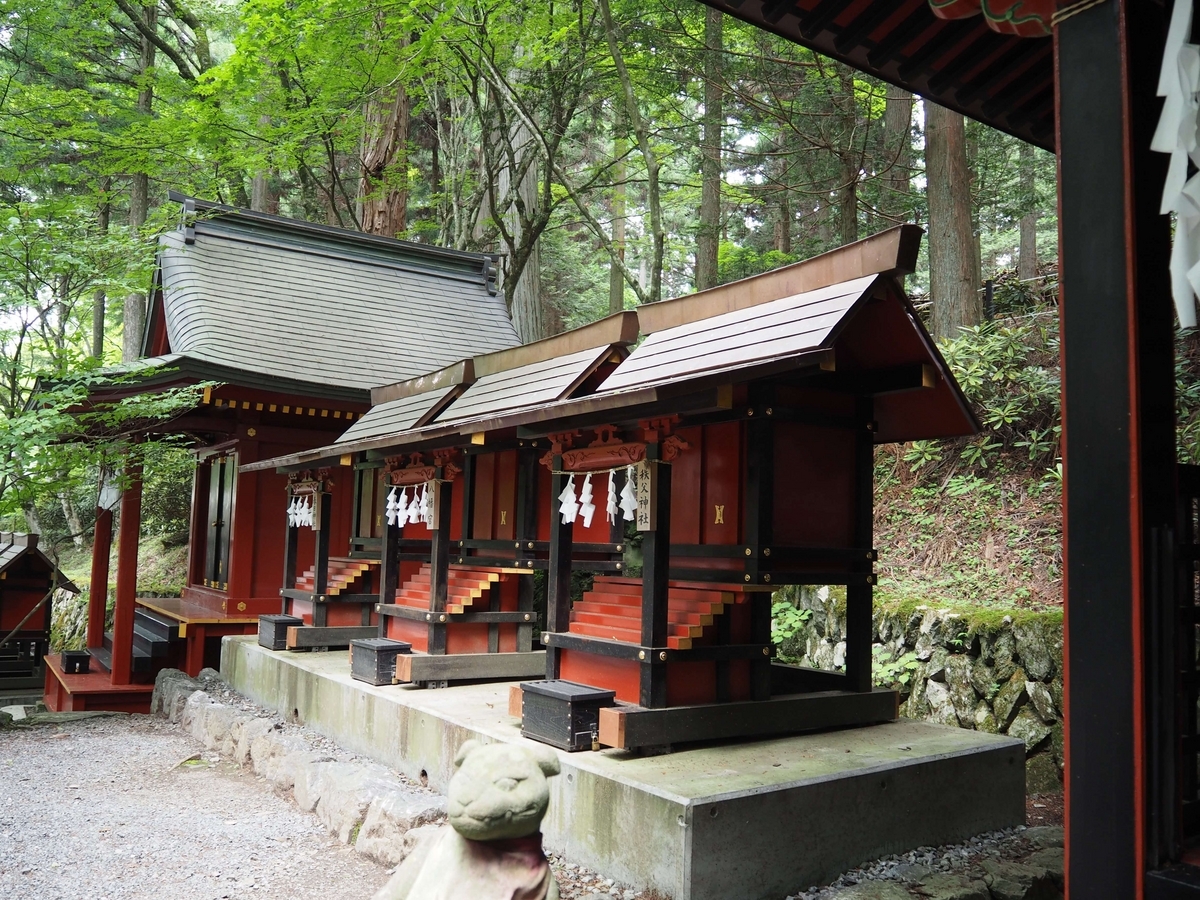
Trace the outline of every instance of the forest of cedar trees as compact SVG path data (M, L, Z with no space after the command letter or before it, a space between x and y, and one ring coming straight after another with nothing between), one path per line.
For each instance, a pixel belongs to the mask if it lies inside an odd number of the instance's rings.
M522 340L534 340L623 309L753 275L910 221L926 229L920 267L906 286L986 426L977 438L880 448L877 457L877 532L883 593L1037 607L1060 602L1059 410L1053 155L696 3L636 0L3 0L0 39L0 527L39 530L60 553L87 553L100 470L120 472L120 435L121 417L164 415L188 396L156 397L84 425L62 413L106 367L137 357L156 236L178 221L168 190L242 207L419 242L502 253L501 286ZM183 447L149 446L144 536L170 548L185 538L191 463ZM1200 395L1182 391L1181 452L1192 457ZM1192 344L1181 337L1180 371L1190 367Z

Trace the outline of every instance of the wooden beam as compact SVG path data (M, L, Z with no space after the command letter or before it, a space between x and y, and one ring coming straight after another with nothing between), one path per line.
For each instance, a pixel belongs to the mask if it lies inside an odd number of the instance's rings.
M582 351L614 344L629 345L638 340L638 315L632 311L623 311L597 321L539 341L475 357L474 362L475 373L478 378L515 368L540 362Z
M349 647L349 641L377 637L376 628L372 626L353 626L331 627L300 626L287 628L286 648L290 650L321 648L340 648Z
M472 359L466 359L436 371L411 379L371 389L372 406L440 389L446 389L458 385L470 385L475 381L474 366Z
M540 678L546 669L546 651L527 652L455 654L434 656L416 652L397 655L396 674L397 681L401 683L449 682L471 680L502 680Z
M895 691L879 689L865 694L834 691L776 697L767 700L652 709L622 705L601 708L599 716L599 740L602 745L625 750L705 741L754 738L893 721L898 717L898 695Z

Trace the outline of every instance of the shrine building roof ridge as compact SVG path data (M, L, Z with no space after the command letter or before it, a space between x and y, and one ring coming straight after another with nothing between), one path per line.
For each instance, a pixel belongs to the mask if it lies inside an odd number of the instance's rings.
M430 445L478 433L516 427L531 431L547 421L573 428L575 422L655 410L666 402L750 378L809 369L831 375L837 363L832 344L871 300L892 300L885 328L904 332L904 350L892 360L894 366L922 368L918 386L932 389L921 402L936 408L936 412L913 416L910 401L890 396L880 405L881 443L915 437L973 434L979 425L939 352L903 294L896 277L913 271L922 230L906 224L809 260L707 291L641 307L540 342L474 358L470 382L453 386L456 396L437 413L415 417L406 405L421 398L404 385L391 386L393 409L373 409L335 445L248 465L246 471L283 467L299 467L350 453ZM596 349L618 348L621 359L607 361L609 368L580 396L562 388L606 361ZM451 368L406 383L447 383L459 370ZM639 334L648 336L626 357ZM844 381L856 377L851 370L837 374Z
M493 256L445 250L188 200L180 228L162 235L143 349L146 357L177 356L195 365L224 368L238 384L267 380L309 388L304 392L332 396L350 392L364 403L373 387L420 376L474 355L510 348L519 342L502 296L495 292Z
M4 575L25 557L32 555L45 564L56 576L55 582L58 587L73 593L79 593L79 589L39 547L39 535L35 533L20 533L0 532L0 576Z

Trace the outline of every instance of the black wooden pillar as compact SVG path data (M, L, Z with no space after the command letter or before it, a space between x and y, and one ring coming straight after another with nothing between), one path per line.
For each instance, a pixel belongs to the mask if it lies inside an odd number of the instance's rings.
M847 688L852 691L865 692L872 690L873 587L872 583L873 561L871 550L873 543L873 487L874 441L873 402L872 397L859 397L856 402L856 418L858 426L855 436L854 464L855 480L854 546L863 551L863 557L853 560L851 569L860 578L846 587L847 607L846 662Z
M519 562L526 553L532 556L531 550L537 534L537 511L538 451L531 447L521 449L518 455L517 488L517 500L515 526L516 541L519 545L516 558ZM533 634L536 617L533 573L518 577L518 610L528 616L528 621L517 625L516 648L518 652L530 652L533 648Z
M380 606L394 604L399 583L399 560L400 542L403 525L396 521L389 521L385 516L383 526L380 552L379 601ZM388 617L381 613L378 617L378 635L386 638Z
M570 617L570 594L572 563L573 523L564 524L558 510L558 498L567 485L568 476L562 473L562 459L560 454L555 454L552 458L553 471L551 493L552 512L550 526L549 555L546 589L547 593L547 607L546 630L549 634L568 631ZM554 647L547 647L546 664L546 677L551 680L559 678L560 650Z
M655 528L644 533L642 546L643 557L641 641L643 649L639 654L640 670L640 706L647 708L663 708L667 706L667 665L659 656L667 646L668 626L671 483L671 466L661 462L661 444L647 444L646 460L653 473L652 500L655 511Z
M447 640L446 609L448 593L448 583L450 551L450 524L452 505L452 482L440 482L440 488L434 498L438 526L433 532L431 546L430 575L430 609L432 616L428 628L428 654L446 654Z
M297 578L296 571L299 529L288 518L285 525L285 533L282 588L286 591L294 590ZM286 596L282 596L281 614L288 615L291 608L291 600ZM287 494L288 506L292 503L294 499L289 489Z
M747 465L745 519L745 536L748 551L745 571L747 584L757 589L749 594L751 617L751 642L767 645L771 643L771 593L760 590L762 586L770 584L770 556L773 539L774 499L774 452L773 387L769 385L754 385L751 395L750 417L747 423ZM766 700L770 698L770 656L751 661L751 700Z
M313 623L314 627L327 627L327 594L328 586L331 508L331 494L322 487L313 493L312 497L315 508L314 528L314 548Z
M1168 273L1170 222L1157 212L1168 158L1148 150L1162 103L1155 96L1165 34L1163 7L1140 0L1112 0L1068 16L1056 29L1063 397L1065 646L1067 748L1067 891L1074 900L1144 897L1144 872L1162 863L1167 849L1148 840L1147 820L1174 813L1155 809L1147 794L1148 776L1164 764L1146 751L1153 746L1145 711L1154 668L1166 663L1147 641L1148 604L1152 601L1153 534L1171 527L1174 483L1173 327Z

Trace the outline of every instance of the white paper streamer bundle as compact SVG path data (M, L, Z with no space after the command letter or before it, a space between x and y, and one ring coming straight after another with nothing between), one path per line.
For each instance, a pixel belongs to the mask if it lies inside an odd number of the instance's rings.
M397 492L395 487L392 487L387 496L385 509L386 515L386 521L389 526L395 526L397 515L396 494Z
M634 484L634 471L633 466L627 467L625 484L621 492L620 504L624 521L631 521L635 519L638 506Z
M588 473L585 477L580 496L579 512L582 517L585 528L589 528L591 524L596 508L593 502L592 474Z
M574 522L579 512L579 504L576 500L575 496L574 475L569 475L567 483L558 498L560 502L560 512L562 524L570 524Z
M606 515L607 519L610 524L616 524L618 512L617 497L614 480L615 473L610 471L608 475L606 507Z
M288 524L292 527L312 526L314 521L312 504L310 498L294 497L287 509Z
M1175 212L1176 228L1170 263L1173 296L1181 328L1196 326L1195 294L1200 294L1200 173L1188 178L1188 161L1200 166L1200 153L1197 149L1197 131L1200 103L1200 47L1187 42L1191 32L1193 0L1176 0L1169 28L1157 93L1167 99L1150 148L1171 155L1160 212Z

